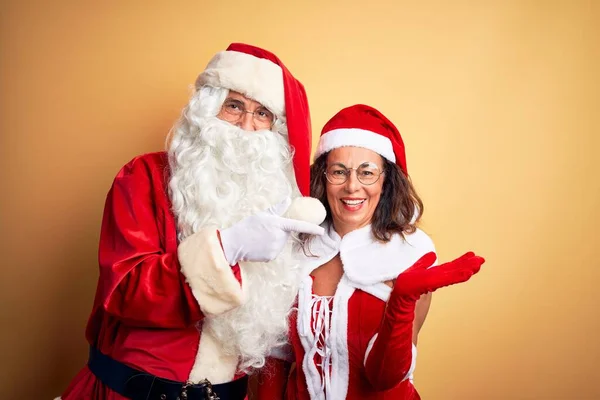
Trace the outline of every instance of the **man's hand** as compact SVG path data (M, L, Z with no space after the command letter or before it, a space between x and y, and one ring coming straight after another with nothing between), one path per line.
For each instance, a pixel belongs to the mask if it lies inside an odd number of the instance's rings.
M291 199L287 198L281 202L260 213L247 217L229 228L220 231L221 242L224 250L225 257L230 265L234 265L240 261L264 262L269 261L278 256L283 249L292 232L305 233L315 235L324 235L324 229L316 224L294 219L285 218L281 216L287 210L291 203Z

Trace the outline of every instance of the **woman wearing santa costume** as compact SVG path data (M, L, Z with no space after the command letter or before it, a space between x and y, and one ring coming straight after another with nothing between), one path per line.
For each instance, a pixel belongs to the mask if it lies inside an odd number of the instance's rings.
M233 44L214 57L196 81L196 89L173 132L168 151L143 155L126 164L117 175L106 200L99 247L100 273L96 295L86 334L90 347L89 361L63 393L62 400L202 400L207 399L240 400L246 397L246 372L264 365L265 356L272 347L280 344L288 329L288 312L296 297L299 267L293 256L291 232L323 234L318 215L305 218L296 211L311 199L322 208L317 200L300 197L309 193L310 118L304 89L273 53L246 44ZM289 204L296 210L295 219L290 218ZM313 223L299 220L313 218Z
M416 352L414 342L415 304L421 296L442 287L466 281L479 270L485 260L470 252L453 261L431 268L436 262L434 246L430 238L415 226L423 212L423 205L408 177L404 145L399 132L392 122L373 107L356 105L340 111L324 126L311 172L311 195L319 199L326 207L325 235L309 237L304 241L301 252L304 256L304 277L299 289L297 311L292 313L290 335L291 350L286 361L271 359L259 380L258 399L314 400L369 399L420 399L412 383ZM289 362L296 362L286 384Z

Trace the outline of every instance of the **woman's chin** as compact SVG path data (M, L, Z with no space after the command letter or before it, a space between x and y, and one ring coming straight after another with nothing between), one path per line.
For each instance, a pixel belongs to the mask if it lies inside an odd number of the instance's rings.
M351 216L342 216L342 218L334 218L334 225L336 232L342 236L345 234L361 228L369 224L371 222L366 220L359 215L353 215Z

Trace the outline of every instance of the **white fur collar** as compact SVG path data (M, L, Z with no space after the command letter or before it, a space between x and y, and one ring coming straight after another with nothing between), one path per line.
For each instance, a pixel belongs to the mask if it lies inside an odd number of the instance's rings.
M359 285L371 285L396 278L399 274L411 266L420 258L428 252L435 252L434 244L427 234L418 228L414 233L406 235L404 239L396 233L388 243L380 243L373 238L371 231L371 224L346 234L342 239L330 225L322 224L326 231L323 236L314 237L310 243L308 249L309 253L317 257L307 257L304 272L307 276L311 271L333 258L339 252L345 273L349 280Z

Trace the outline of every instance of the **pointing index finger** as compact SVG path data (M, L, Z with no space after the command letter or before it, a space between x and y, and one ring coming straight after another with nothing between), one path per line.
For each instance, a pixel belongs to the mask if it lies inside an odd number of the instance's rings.
M286 218L281 218L279 226L283 230L287 232L295 232L316 235L320 236L324 234L324 229L318 225L309 222L298 220Z

